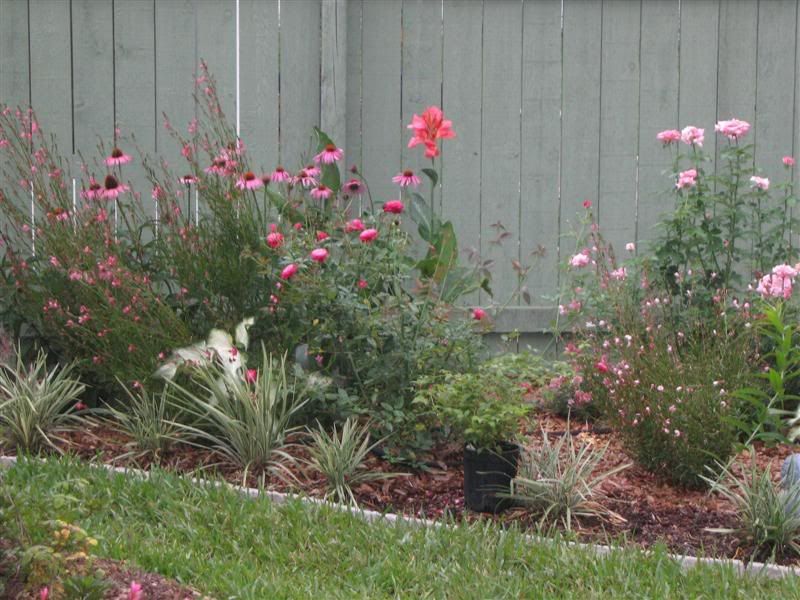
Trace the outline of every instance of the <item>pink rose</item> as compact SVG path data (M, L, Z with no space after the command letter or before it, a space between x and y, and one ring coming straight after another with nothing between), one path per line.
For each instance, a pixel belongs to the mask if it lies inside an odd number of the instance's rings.
M479 321L485 318L486 316L486 311L479 307L472 310L472 318L475 320Z
M384 203L383 207L383 211L387 213L397 214L401 214L404 210L404 203L400 200L391 200Z
M789 277L785 277L772 273L762 277L758 284L757 291L765 299L771 297L789 299L792 294L793 279Z
M737 140L747 134L750 128L750 124L748 122L735 119L720 121L715 125L715 131L724 135L730 140Z
M635 252L636 248L635 245L636 244L632 242L628 242L625 247L627 251L631 252Z
M688 145L696 145L699 147L703 147L704 135L704 129L693 126L686 126L681 132L681 140Z
M367 243L374 241L378 237L378 232L375 228L365 229L365 230L361 232L359 238L362 242Z
M573 256L570 260L570 264L572 267L579 268L583 267L589 264L590 260L588 254L584 251Z
M769 189L770 182L768 178L761 177L757 176L753 176L749 179L753 187L760 189L765 191Z
M658 133L656 137L658 141L661 141L665 145L667 145L681 140L681 132L672 128L671 130L665 130Z
M311 251L310 255L311 259L319 263L325 262L328 257L329 253L327 249L322 248L318 248Z
M794 166L795 164L795 159L791 156L784 156L782 159L783 164L788 167Z
M798 276L798 271L794 268L788 265L784 264L773 266L772 273L780 277L793 279Z
M678 180L675 186L679 189L683 189L687 187L692 187L696 186L696 182L697 172L695 169L690 169L679 173Z
M284 268L281 273L280 277L285 280L288 280L296 274L298 270L297 264L291 263Z

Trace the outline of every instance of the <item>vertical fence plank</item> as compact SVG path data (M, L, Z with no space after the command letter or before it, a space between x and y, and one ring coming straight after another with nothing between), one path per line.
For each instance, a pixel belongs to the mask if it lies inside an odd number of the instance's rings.
M786 41L796 39L796 0L777 0L759 3L758 24L757 105L755 117L755 165L775 183L786 181L786 176L781 158L792 153L793 122L786 113L786 108L793 105L796 73L794 52L786 52Z
M210 73L215 79L221 108L231 129L235 132L236 116L236 43L235 0L194 0L197 23L197 51L196 62L199 66L201 60L206 62Z
M240 116L241 134L248 147L248 152L255 167L263 167L264 172L271 172L278 163L279 98L278 94L279 60L278 0L240 0Z
M72 72L70 60L70 6L67 0L56 2L47 2L43 0L30 0L31 73L31 102L41 126L45 132L54 134L61 154L71 156L73 152Z
M311 0L306 2L282 2L281 7L280 121L281 149L281 161L289 170L301 166L311 159L315 145L312 141L314 127L320 124L320 56L321 52L320 33L320 0Z
M431 105L441 106L442 85L442 1L422 0L403 0L402 15L403 32L402 85L402 137L409 133L405 127L411 120L413 114L420 114ZM419 148L407 148L407 144L402 144L402 169L410 168L416 172L431 165ZM441 212L440 201L436 211ZM447 152L446 145L442 151Z
M347 0L323 0L321 8L322 12L321 33L321 70L320 89L321 93L320 126L340 148L347 148L346 134L347 66Z
M73 74L74 98L74 131L76 152L80 152L90 164L92 155L99 157L97 146L102 141L107 151L113 146L114 128L114 111L113 16L111 3L98 3L91 0L72 0L72 18L74 67Z
M519 259L520 221L520 176L521 128L520 115L521 105L522 5L518 2L505 1L492 3L484 13L483 72L483 112L481 152L483 159L481 169L482 193L481 204L482 214L490 214L490 220L483 219L482 228L481 253L496 262L493 268L493 286L496 302L505 303L517 287L517 276L510 261ZM504 232L510 234L506 239L499 239Z
M397 2L365 2L363 6L362 49L364 57L362 73L363 104L362 109L362 136L364 173L368 180L374 200L378 203L389 198L396 191L391 180L400 167L401 147L406 138L400 136L401 99L401 4Z
M564 0L563 106L561 187L561 214L562 256L567 256L575 250L575 242L564 237L577 229L578 224L576 220L583 211L581 204L586 199L597 202L599 170L599 141L601 66L601 6L599 2L587 3L574 0Z
M349 0L347 4L347 60L346 87L346 134L345 165L349 168L352 164L362 171L362 59L362 20L363 0Z
M483 3L469 0L444 0L443 109L448 119L452 120L457 137L446 142L442 157L443 192L442 205L442 217L453 222L462 254L460 260L466 260L468 251L480 251L481 227L481 155L482 25ZM475 304L479 302L479 293L473 293L463 299L466 304Z
M679 74L678 66L679 54L680 17L679 0L647 0L642 3L640 90L639 109L640 113L639 150L638 212L636 239L637 243L653 240L659 233L655 228L661 215L672 207L671 182L661 173L669 167L671 159L668 152L656 138L657 132L668 129L679 129L678 114Z
M604 0L602 8L602 51L601 110L600 191L597 210L604 235L619 256L623 253L625 244L635 238L638 145L639 137L639 81L640 3L626 0Z
M0 104L15 107L19 106L26 107L30 105L29 86L29 68L28 9L27 3L2 0L0 4Z
M716 121L717 103L717 69L719 0L698 0L691 2L681 2L680 80L679 119L682 126L693 125L705 129L704 151L711 156L715 156L716 142L713 128Z
M559 211L560 207L559 168L561 145L561 0L544 2L528 0L524 5L522 65L522 84L521 213L521 246L522 262L535 265L528 280L533 305L542 305L542 295L552 295L557 291L558 279ZM540 256L535 261L532 253Z

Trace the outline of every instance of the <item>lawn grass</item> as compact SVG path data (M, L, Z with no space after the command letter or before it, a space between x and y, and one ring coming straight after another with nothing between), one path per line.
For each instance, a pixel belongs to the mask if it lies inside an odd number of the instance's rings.
M739 577L732 569L702 566L685 572L660 549L648 556L629 549L604 558L562 542L533 545L515 530L504 533L490 523L426 529L402 524L369 524L349 514L295 502L277 506L265 498L248 500L228 488L191 485L184 479L158 471L147 481L96 469L67 458L43 463L22 460L3 473L1 525L13 534L22 522L36 544L52 533L45 523L49 518L73 522L99 538L98 556L129 560L142 568L182 581L218 598L465 598L800 598L800 587L794 578L777 581L758 577Z

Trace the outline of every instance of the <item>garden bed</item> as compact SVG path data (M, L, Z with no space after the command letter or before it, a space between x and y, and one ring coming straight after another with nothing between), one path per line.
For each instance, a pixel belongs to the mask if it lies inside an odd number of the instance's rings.
M604 543L624 540L626 544L647 548L662 542L672 553L749 560L753 550L742 546L734 536L712 532L707 529L731 527L735 524L735 511L727 500L700 490L688 490L669 485L637 465L633 464L602 483L602 488L607 497L603 504L621 518L596 519L580 519L574 527L575 538L583 542ZM481 515L464 510L462 452L461 446L454 444L438 448L431 456L426 469L405 469L372 454L366 462L371 470L390 472L406 472L405 476L360 485L353 490L360 506L375 510L436 519L444 516L465 520L492 519L504 525L515 523L529 530L538 530L537 521L523 508L513 508L499 515ZM150 459L137 459L129 455L124 436L97 423L82 430L66 434L58 444L61 451L119 466L149 468L155 463ZM261 482L259 476L225 464L220 456L212 451L180 444L161 458L160 467L180 473L192 473L202 469L212 471L232 483L258 486ZM573 423L569 426L578 441L609 448L595 471L602 472L632 462L613 433ZM292 483L276 480L267 483L269 488L279 491L299 491L313 497L323 497L326 483L317 473L299 462L290 467L297 481ZM769 448L756 443L756 459L760 466L771 464L774 479L778 481L781 463L794 449L785 445ZM552 436L563 434L568 424L563 418L548 415L539 417L537 425ZM522 439L526 445L535 447L542 435L540 430L525 432ZM732 469L735 473L751 459L744 453L737 457ZM300 442L292 454L301 459L307 456L306 448ZM784 559L777 562L787 565L800 565L798 559Z

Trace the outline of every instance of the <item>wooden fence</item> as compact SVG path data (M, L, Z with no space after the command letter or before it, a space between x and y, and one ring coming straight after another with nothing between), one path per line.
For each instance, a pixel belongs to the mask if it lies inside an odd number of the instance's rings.
M798 173L784 171L780 158L798 152L798 0L0 0L0 102L34 106L43 127L55 133L65 155L91 154L99 138L110 141L115 125L125 134L134 133L140 148L180 159L161 124L163 112L179 127L196 115L191 95L194 73L202 57L218 79L225 112L240 124L241 134L257 162L270 169L280 162L293 167L310 148L311 127L320 124L346 149L346 164L358 164L380 200L398 195L390 179L403 167L425 167L418 149L408 150L406 123L430 104L442 105L459 137L444 144L442 214L456 223L460 244L495 260L494 294L501 303L518 284L511 260L537 264L528 282L535 307L516 302L497 320L499 330L542 331L552 316L552 302L541 299L559 289L559 262L575 249L568 235L585 198L594 202L602 227L616 247L653 236L652 227L670 202L661 192L671 185L662 174L670 159L654 138L657 131L691 124L706 128L706 149L716 150L713 126L717 119L736 117L752 122L757 164L776 182ZM512 235L498 246L498 222ZM471 303L489 302L476 294Z

